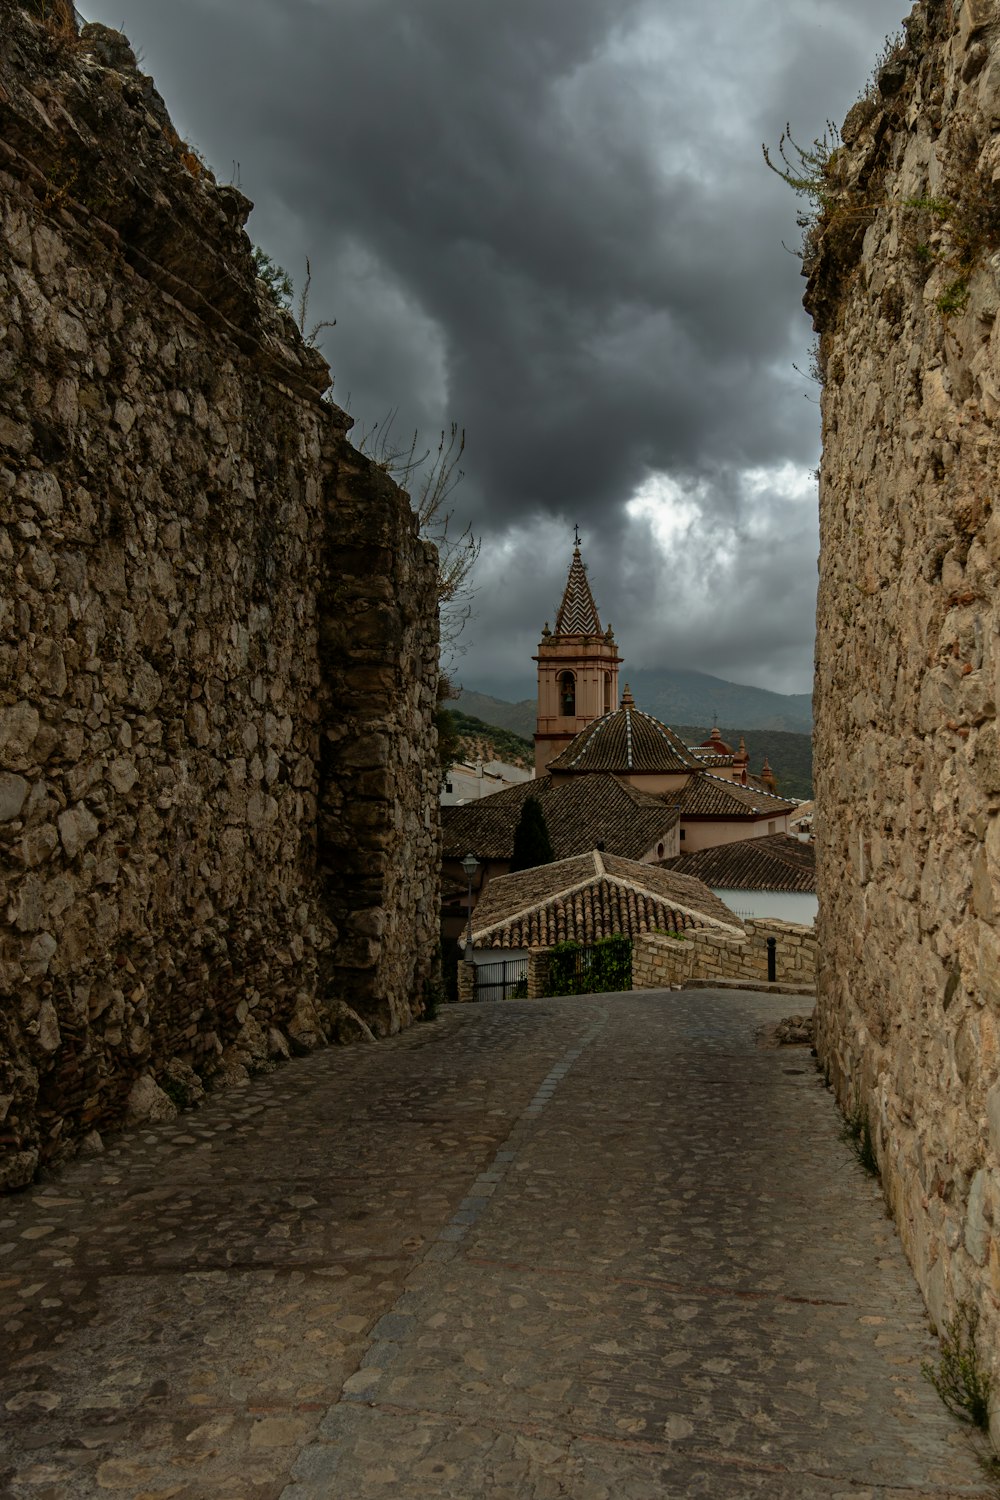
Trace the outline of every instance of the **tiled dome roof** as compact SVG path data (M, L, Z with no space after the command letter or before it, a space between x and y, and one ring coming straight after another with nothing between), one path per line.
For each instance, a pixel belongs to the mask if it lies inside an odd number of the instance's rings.
M623 774L635 772L684 772L702 769L702 764L667 726L636 708L630 690L626 684L620 708L604 715L582 730L549 765L549 771L578 772L602 771Z

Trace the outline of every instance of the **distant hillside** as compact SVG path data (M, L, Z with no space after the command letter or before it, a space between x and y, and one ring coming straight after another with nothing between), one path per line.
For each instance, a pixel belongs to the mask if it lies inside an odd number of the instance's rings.
M809 801L812 797L812 741L810 735L777 730L762 730L750 732L719 726L723 740L736 748L743 732L750 759L750 768L753 773L759 772L766 756L776 777L779 795ZM674 724L670 727L687 743L695 746L708 739L711 727Z
M458 698L459 712L479 719L490 725L499 726L532 743L535 729L537 704L534 698L512 703L470 690L463 689Z
M674 728L680 724L717 723L738 726L740 732L763 729L812 734L812 703L810 694L787 695L732 683L707 674L694 671L667 669L628 671L627 664L620 683L627 679L639 707Z
M753 772L759 771L765 757L769 760L781 794L805 800L812 798L812 743L810 734L769 728L749 729L745 723L721 727L722 739L736 747L741 733L745 738ZM533 754L531 736L534 731L536 705L533 699L514 704L469 691L462 691L459 710L449 710L453 717L471 726L480 725L480 732L496 736L509 731L517 754L530 766ZM697 744L708 739L712 720L703 723L676 722L662 714L658 714L686 743ZM495 757L517 763L509 745L504 749L497 748ZM459 729L459 733L476 734L476 729Z
M675 728L682 724L718 723L737 726L737 732L772 730L809 735L812 730L812 710L810 694L785 695L737 684L700 672L670 669L630 671L627 665L619 680L622 688L627 680L639 708ZM528 737L534 733L536 706L534 697L513 704L472 690L463 690L458 701L463 711Z
M453 723L460 743L460 753L464 759L471 760L480 757L486 760L492 759L529 768L534 764L534 742L508 730L457 709L445 709L446 713Z

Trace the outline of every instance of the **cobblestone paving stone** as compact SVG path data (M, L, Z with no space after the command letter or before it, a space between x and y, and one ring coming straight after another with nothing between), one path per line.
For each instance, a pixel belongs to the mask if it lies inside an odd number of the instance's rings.
M927 1500L992 1494L963 1436L919 1371L937 1349L879 1193L838 1140L839 1117L806 1049L762 1046L759 1030L790 1010L789 998L703 991L447 1008L439 1021L373 1047L323 1051L224 1094L174 1122L121 1137L107 1150L0 1204L0 1496L14 1500L129 1496L136 1500L475 1500L657 1500L685 1496L829 1500Z

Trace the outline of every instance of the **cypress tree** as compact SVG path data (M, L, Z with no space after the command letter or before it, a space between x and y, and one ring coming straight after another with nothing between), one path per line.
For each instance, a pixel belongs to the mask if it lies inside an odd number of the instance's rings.
M530 795L524 802L518 824L514 835L512 860L510 870L514 872L553 862L555 857L548 832L542 805L536 797Z

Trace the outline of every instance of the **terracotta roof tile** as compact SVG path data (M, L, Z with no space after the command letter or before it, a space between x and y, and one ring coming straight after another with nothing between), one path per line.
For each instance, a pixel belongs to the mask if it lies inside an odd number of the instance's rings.
M620 708L604 715L583 729L550 764L550 771L586 772L603 771L622 774L640 772L658 773L697 770L703 764L665 724L636 709L627 688Z
M721 925L737 933L742 930L739 919L700 881L656 867L592 851L586 855L493 879L474 916L473 940L478 946L495 947L547 946L570 939L588 944L616 934L633 936L656 929L682 931L690 928Z
M755 811L761 816L777 816L793 811L798 805L795 801L782 798L753 785L744 786L703 771L676 795L683 817L694 816L741 817Z
M593 849L600 842L613 853L636 859L655 847L676 824L677 811L655 795L642 792L615 776L595 773L555 787L548 775L513 786L469 804L442 808L444 858L462 858L470 849L479 859L511 859L514 834L526 797L535 796L541 803L554 852L559 860Z
M660 867L675 875L686 874L715 888L812 893L816 888L815 847L783 834L777 834L755 839L743 840L687 854L666 862Z

